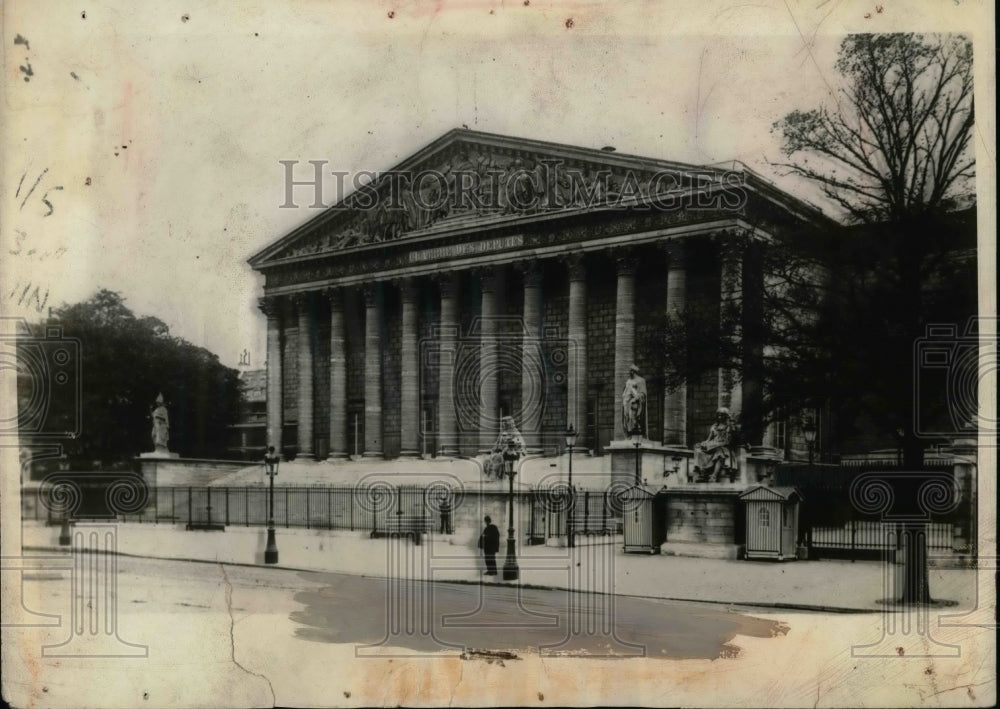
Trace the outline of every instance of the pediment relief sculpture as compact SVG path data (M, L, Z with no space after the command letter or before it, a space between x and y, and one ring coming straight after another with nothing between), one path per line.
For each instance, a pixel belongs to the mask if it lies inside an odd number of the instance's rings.
M516 151L500 152L460 143L451 149L444 159L432 157L417 168L380 174L374 185L364 185L335 208L345 213L321 232L305 234L276 257L282 258L327 252L396 240L410 233L420 232L448 220L466 218L489 218L604 205L629 198L641 197L668 184L650 170L639 171L591 163L567 162L555 157Z

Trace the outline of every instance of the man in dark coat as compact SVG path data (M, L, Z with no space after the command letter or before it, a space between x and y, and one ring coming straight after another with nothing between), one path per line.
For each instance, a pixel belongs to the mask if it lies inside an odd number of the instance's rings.
M450 499L447 493L442 493L439 498L439 509L441 525L440 526L440 534L453 534L452 521L452 511Z
M485 575L497 575L496 556L500 546L500 533L498 528L492 522L490 516L486 515L485 520L486 525L479 539L479 546L483 551L486 567Z

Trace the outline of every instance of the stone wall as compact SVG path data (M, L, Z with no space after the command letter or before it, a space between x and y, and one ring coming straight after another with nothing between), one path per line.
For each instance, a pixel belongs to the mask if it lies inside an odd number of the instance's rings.
M459 327L459 337L457 345L454 390L456 398L456 416L459 438L459 452L465 456L474 456L478 452L479 442L479 398L478 394L479 368L479 352L478 319L481 313L482 294L479 279L475 274L463 272L459 274L456 299Z
M636 350L635 363L646 381L648 402L647 419L648 437L654 441L662 441L664 351L661 337L665 320L665 302L666 263L664 254L655 248L642 249L636 273L635 307L636 323Z
M344 314L347 350L346 381L348 408L347 424L348 430L348 453L355 454L355 414L358 422L357 442L357 453L362 454L364 447L364 381L365 317L363 295L354 289L346 289L344 296Z
M554 454L561 449L567 423L568 307L568 282L564 267L558 263L546 263L542 288L542 335L544 339L543 353L545 404L541 421L543 446L546 454Z
M424 423L427 429L421 428L418 446L421 452L435 453L437 449L437 441L435 433L438 429L438 421L439 369L437 357L437 340L436 331L440 323L440 295L438 290L431 282L421 281L417 297L418 309L418 353L420 377L420 394L423 410L429 412Z
M282 373L283 415L285 424L298 423L298 363L297 359L298 343L298 330L297 321L286 313L284 333L282 348ZM295 445L295 440L284 440L284 446Z
M326 457L329 451L330 401L330 327L329 304L324 298L314 305L318 320L317 325L314 358L314 437L316 441L314 448L315 455L320 458Z
M381 333L382 341L382 411L383 429L382 433L383 451L386 457L398 457L401 445L401 391L400 387L401 367L401 298L399 289L383 283L383 320Z
M614 266L607 258L594 258L587 262L587 347L588 397L592 399L596 409L593 413L596 420L596 440L583 440L578 444L599 452L610 443L614 432L614 409L617 398L613 383L615 316L615 292L616 284Z
M137 458L137 464L143 478L149 487L200 487L209 485L213 481L247 467L247 461L225 461L206 459L165 459Z
M739 491L713 491L669 490L662 493L665 498L666 542L686 542L730 545L736 542L735 518Z
M687 273L687 308L704 312L716 324L719 318L719 304L720 282L718 258L716 253L710 244L688 242ZM687 440L688 448L708 437L709 430L715 419L715 415L718 405L718 375L716 370L705 373L698 381L689 384L687 390L688 401Z

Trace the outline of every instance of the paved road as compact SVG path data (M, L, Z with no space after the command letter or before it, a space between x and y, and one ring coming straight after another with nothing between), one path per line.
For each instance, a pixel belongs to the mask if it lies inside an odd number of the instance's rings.
M407 652L460 652L467 649L607 656L618 655L669 658L715 658L739 651L730 641L737 635L769 638L786 630L776 621L757 619L714 606L537 589L520 589L510 586L447 583L402 585L384 579L317 572L119 557L119 589L122 617L135 616L138 623L145 612L198 613L227 612L226 594L235 619L265 613L289 619L274 626L274 632L311 642L357 645L359 654L385 654L397 649Z
M506 586L443 583L399 585L387 580L331 574L301 574L310 581L322 581L322 587L297 592L293 599L303 607L291 613L297 637L318 642L349 642L430 652L471 648L506 651L610 656L614 655L710 659L731 654L736 648L728 643L737 634L768 638L784 630L779 624L696 604L658 601Z
M5 686L16 706L152 706L375 705L510 704L559 703L645 705L654 703L704 705L706 697L717 697L720 704L804 705L816 701L818 677L823 677L823 704L844 705L857 700L859 688L873 688L873 704L915 704L927 694L956 687L990 695L985 666L971 673L966 659L985 647L994 647L991 629L935 628L937 645L931 646L926 634L885 635L880 615L763 614L767 619L750 617L717 605L617 597L614 606L614 634L602 633L611 609L606 596L571 596L564 592L490 585L444 583L398 590L384 579L255 567L118 557L117 618L110 648L103 615L93 638L79 638L83 657L64 655L71 624L69 574L52 570L27 574L22 583L28 609L60 615L59 626L4 628ZM884 653L865 663L851 654L852 643L875 643ZM541 647L597 656L588 659L547 657L537 651ZM901 643L907 643L906 661L894 662L892 681L886 681L886 655L896 661ZM927 652L957 647L963 652L952 660L934 660ZM467 652L465 662L460 651L469 648L494 652L490 657ZM624 661L607 656L638 653L646 658ZM519 660L503 662L503 651L517 653ZM569 634L573 618L586 633ZM16 662L19 672L6 672Z

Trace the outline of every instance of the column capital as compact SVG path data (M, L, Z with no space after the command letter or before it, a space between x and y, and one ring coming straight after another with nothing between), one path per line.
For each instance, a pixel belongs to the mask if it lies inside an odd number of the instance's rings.
M569 280L574 281L582 281L586 279L585 254L581 251L577 251L562 256L561 259L566 265L568 270Z
M541 266L541 262L537 259L528 259L530 260L521 261L514 264L515 269L521 274L526 287L535 287L540 286L543 278L543 270Z
M679 239L670 239L670 240L658 242L658 246L665 255L668 261L670 267L675 268L685 267L686 263L686 251L684 241Z
M616 265L616 271L618 276L625 276L634 275L638 262L636 255L631 249L620 249L613 252Z
M437 273L430 278L437 284L442 297L453 297L457 290L458 273L454 272Z
M289 296L289 300L300 313L308 306L311 300L309 292L298 292Z
M368 283L362 286L362 291L366 308L374 307L379 304L382 293L382 286L381 282L377 282L373 283Z
M332 305L343 305L344 290L342 287L332 286L323 289L321 292L323 297Z
M415 302L418 290L415 277L408 276L392 281L399 289L403 302L411 303Z
M742 254L746 249L747 243L747 239L743 232L728 230L712 233L712 239L717 245L720 255L724 257L733 258Z
M282 304L280 296L263 296L258 299L258 307L269 319L280 317Z
M480 283L480 287L483 293L493 293L497 286L498 276L497 267L493 266L486 266L472 269L479 279Z

